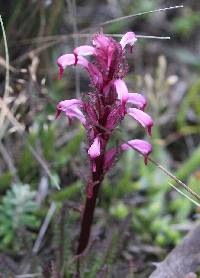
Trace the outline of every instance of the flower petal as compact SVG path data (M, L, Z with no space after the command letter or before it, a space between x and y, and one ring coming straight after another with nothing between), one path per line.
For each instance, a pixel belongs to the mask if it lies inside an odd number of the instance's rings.
M117 107L113 108L109 114L108 114L105 126L105 128L109 130L110 131L112 131L115 127L118 122L119 124L120 118L121 120L124 116L123 110L121 105L120 105Z
M83 104L81 100L77 99L68 99L70 100L65 100L58 103L57 108L59 110L64 112L68 109L76 107L82 107Z
M91 63L88 62L88 60L81 56L77 56L76 59L76 64L82 65L88 72L90 76L91 80L92 83L96 86L101 87L103 82L103 78L101 73L96 66Z
M128 114L141 124L144 127L146 127L149 134L150 136L151 134L151 129L153 125L153 121L151 117L146 113L136 108L129 108L127 112L128 112Z
M114 81L114 83L118 97L118 99L120 99L122 103L122 105L126 106L125 105L128 99L128 89L125 82L122 79L118 79Z
M88 62L88 60L83 57L79 55L71 54L66 54L61 56L57 59L57 63L59 67L59 77L61 78L63 74L64 70L67 66L76 65L82 65L88 72L90 76L91 80L92 83L96 86L101 87L103 82L103 78L101 73L97 68L96 66Z
M66 54L61 56L57 59L57 63L59 67L59 78L61 78L63 74L64 70L67 66L70 66L75 64L75 58L74 54Z
M131 140L126 143L120 145L119 149L117 151L117 148L112 148L106 152L104 160L104 170L107 171L109 170L113 163L116 157L117 153L131 149L133 149L135 150L144 156L144 161L146 165L147 163L148 155L152 152L152 148L151 144L146 141L137 139L133 139L135 140Z
M108 55L107 64L108 70L110 68L111 64L112 61L114 57L113 56L115 52L115 47L113 45L109 45L107 51Z
M128 98L127 102L130 103L134 104L138 109L144 110L144 107L145 109L147 103L145 97L143 95L136 93L128 93Z
M85 56L89 55L93 55L95 52L95 48L91 46L87 45L84 45L80 46L74 49L74 54L77 55Z
M108 150L105 155L104 158L104 170L107 171L109 170L113 163L115 159L117 153L117 149L115 148L111 148L113 149Z
M134 32L127 32L122 38L120 42L120 43L122 47L123 50L127 44L131 45L132 47L137 40L136 36Z
M147 164L147 160L148 156L152 151L152 145L149 143L143 140L135 139L133 140L131 140L126 143L122 144L120 147L121 151L125 151L130 149L132 148L137 151L143 155L145 160L145 164Z
M69 66L78 64L81 65L87 69L88 69L89 63L85 58L81 56L77 56L77 57L73 54L67 54L60 56L57 60L57 65L58 63L60 73L60 77L62 77L63 72L66 67Z
M70 100L66 100L59 102L57 106L57 110L56 117L58 117L62 111L63 112L64 112L66 116L70 119L74 117L79 119L83 125L84 125L86 121L85 117L80 109L81 108L83 104L81 100L76 99L72 99Z
M88 153L91 159L93 160L100 156L100 150L101 146L99 137L96 137L94 140L94 141L90 147L88 151Z
M87 68L89 74L91 79L91 81L94 85L95 86L101 88L103 84L103 78L101 73L96 66L90 63L89 64Z
M93 45L98 48L104 49L106 50L109 45L109 38L102 34L98 34L94 37L93 41Z
M73 117L78 119L84 126L86 122L86 121L85 117L81 111L79 110L81 109L75 108L71 109L67 109L69 110L65 111L65 114L68 118L69 116L69 119L73 118Z

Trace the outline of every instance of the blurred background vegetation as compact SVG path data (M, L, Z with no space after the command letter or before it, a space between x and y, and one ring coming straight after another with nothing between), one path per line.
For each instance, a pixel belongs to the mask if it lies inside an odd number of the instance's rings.
M58 101L76 96L88 91L87 76L83 71L76 71L72 68L66 71L62 80L58 80L56 58L63 53L71 53L74 46L90 42L90 37L72 37L73 33L92 34L100 30L98 25L107 20L135 13L184 3L184 8L165 12L154 13L117 22L104 26L104 33L119 34L132 30L137 34L161 36L171 36L171 40L139 39L133 54L129 55L130 70L127 79L129 88L135 92L143 92L148 100L148 109L155 122L151 141L154 147L152 156L165 167L186 183L195 191L200 194L200 81L200 2L193 0L172 1L156 0L110 0L106 1L44 0L0 0L0 11L6 31L10 61L9 74L10 72L9 89L5 92L5 51L2 34L0 48L0 83L1 107L7 105L6 115L0 114L0 269L1 277L19 277L23 274L33 273L37 277L72 277L75 266L73 257L79 233L80 213L85 197L85 181L87 177L87 162L85 133L76 121L70 126L64 117L58 121L54 120L55 108ZM199 219L199 210L189 201L171 188L169 184L170 179L152 164L145 166L140 156L131 150L123 155L104 180L96 212L90 247L82 263L83 277L147 277L154 270L153 262L162 260L170 250L180 242L182 238ZM124 140L144 137L144 132L131 121L127 119L116 135Z

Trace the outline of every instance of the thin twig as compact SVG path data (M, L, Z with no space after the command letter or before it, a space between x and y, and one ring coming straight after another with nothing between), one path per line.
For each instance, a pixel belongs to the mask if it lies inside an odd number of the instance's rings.
M47 214L43 223L40 230L37 238L33 247L32 251L34 254L38 254L37 253L39 249L43 238L49 225L53 215L54 214L56 210L56 206L55 202L52 202Z
M31 274L32 273L28 274L16 275L15 278L30 278L41 277L42 274L40 273L33 273Z
M138 38L145 39L152 39L165 40L169 40L172 38L169 36L160 36L146 35L137 35L136 33L136 37Z
M15 117L3 99L0 96L0 107L2 110L3 112L3 109L7 117L13 125L17 129L19 133L22 133L24 131L24 127ZM5 129L1 128L0 133L0 140L3 136L2 131L3 130Z
M49 177L54 183L58 190L60 190L61 189L57 181L51 173L51 172L48 167L46 163L30 144L27 142L29 150L30 150L33 155L41 165L45 171L46 173Z
M8 46L7 41L6 34L2 18L1 14L0 17L0 23L3 35L4 45L5 49L5 53L6 59L5 58L6 66L6 74L5 85L5 89L4 96L7 97L9 93L9 57Z
M135 34L137 38L148 39L156 39L165 40L169 40L170 38L170 36L161 36L145 35ZM110 34L106 33L105 35L114 37L119 38L120 38L124 35L122 34Z
M35 49L29 51L25 53L18 58L14 60L15 64L17 61L18 63L22 62L28 58L32 56L36 55L40 53L48 48L52 47L53 46L54 46L59 43L58 41L54 41L52 42L46 43L46 44L39 47Z
M8 68L10 72L17 73L23 73L21 72L25 73L26 71L26 69L18 69L10 65L8 65L6 64L6 60L2 57L0 57L0 65L4 67L6 70Z
M177 6L172 6L164 8L162 8L154 10L142 12L135 14L133 14L117 18L106 21L99 24L100 26L104 26L108 24L124 20L135 17L144 15L153 13L158 12L162 12L168 10L176 9L181 8L183 8L183 5L179 5Z
M148 160L159 168L166 174L175 181L187 191L197 199L200 201L200 196L190 188L184 183L180 180L174 175L171 173L165 168L160 164L154 160L150 157L148 157Z
M6 34L2 18L1 14L0 17L0 23L3 35L4 46L5 48L6 71L5 85L5 89L3 97L3 101L4 100L8 97L9 93L9 57L8 46L7 41ZM6 113L5 108L4 106L0 107L2 108L0 116L0 126L2 126Z
M16 169L12 160L8 152L0 140L0 151L5 161L8 166L9 170L14 178L16 182L20 182L19 177L17 175L17 169Z
M72 33L74 34L64 35L59 35L49 36L39 37L31 39L25 39L20 42L24 44L32 43L36 43L41 42L39 43L46 42L54 42L59 43L66 40L70 38L85 38L92 37L95 35L92 33ZM136 34L137 39L138 38L145 39L170 39L170 37L168 36L156 36L150 35ZM119 38L123 36L123 34L117 34L105 33L105 35L106 35L118 38L119 36Z
M169 181L168 184L172 187L178 192L186 198L197 206L200 207L200 204L191 198L186 194L180 190L175 186L171 183Z

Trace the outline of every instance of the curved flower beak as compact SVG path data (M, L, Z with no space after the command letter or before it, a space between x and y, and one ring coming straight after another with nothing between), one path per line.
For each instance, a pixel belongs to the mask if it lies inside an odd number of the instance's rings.
M147 128L148 134L151 135L151 130L153 125L153 121L151 117L146 113L136 108L129 108L127 112L128 112L128 114L132 117L138 122L145 128Z
M65 68L68 66L74 65L75 63L75 58L74 54L66 54L61 56L57 59L57 63L59 68L59 78L61 79Z
M57 63L59 67L59 71L60 73L59 77L61 78L64 71L67 66L69 66L79 64L83 66L84 68L88 69L89 62L84 57L80 56L76 57L76 55L72 54L66 54L61 56L57 59Z

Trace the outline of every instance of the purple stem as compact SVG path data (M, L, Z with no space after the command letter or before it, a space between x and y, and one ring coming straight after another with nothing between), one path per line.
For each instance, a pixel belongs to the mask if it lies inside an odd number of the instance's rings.
M77 255L80 255L86 248L87 247L90 235L93 218L94 213L96 205L96 201L98 196L99 189L103 178L103 156L100 156L100 157L96 159L96 172L93 172L93 175L92 175L94 187L93 188L93 194L90 198L88 197L87 197L84 210L83 215L81 222L81 228L79 242L77 250Z

